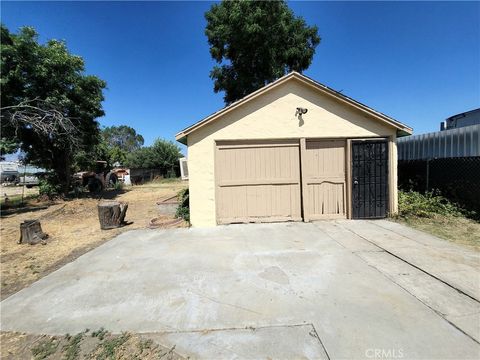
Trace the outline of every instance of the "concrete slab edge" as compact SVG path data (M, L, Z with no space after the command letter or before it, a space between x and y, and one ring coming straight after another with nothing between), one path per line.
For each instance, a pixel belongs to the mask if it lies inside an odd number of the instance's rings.
M366 262L360 255L363 251L351 251L358 257L368 265L377 271L413 297L431 310L438 316L476 343L480 345L480 342L473 336L466 332L454 323L448 319L440 312L423 301L416 296L406 288L401 285L393 278L389 276L374 266ZM380 250L377 252L385 252L399 260L444 284L449 287L463 295L479 303L480 301L470 295L465 293L443 280L427 272L421 268L411 263L391 252L387 250L350 229L344 228L347 230L366 241L379 248ZM332 240L338 242L333 238L327 234Z
M410 262L390 251L369 240L361 235L350 229L346 229L351 232L357 236L368 242L394 257L420 271L455 290L465 296L479 303L480 303L480 300L458 288L444 280L426 271L420 267Z
M300 324L285 324L267 325L254 327L252 326L240 327L218 328L205 329L187 330L170 330L154 332L136 332L138 335L147 337L149 335L160 335L173 334L204 333L221 332L228 331L249 330L254 331L264 329L284 328L301 327L310 327L311 331L308 333L317 340L323 350L325 354L327 359L330 360L330 356L325 346L320 338L316 329L313 323L302 323ZM180 354L187 357L188 357L188 354ZM165 344L161 344L159 345L165 346Z

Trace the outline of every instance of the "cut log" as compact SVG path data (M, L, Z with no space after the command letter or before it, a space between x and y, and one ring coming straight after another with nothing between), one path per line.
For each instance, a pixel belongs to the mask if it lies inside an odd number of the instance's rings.
M37 244L44 241L48 236L47 234L42 231L41 225L39 219L33 220L26 220L20 224L20 238L19 243Z
M124 220L128 206L128 204L123 202L111 201L106 202L98 203L98 215L101 229L103 230L117 228L122 226L126 223Z

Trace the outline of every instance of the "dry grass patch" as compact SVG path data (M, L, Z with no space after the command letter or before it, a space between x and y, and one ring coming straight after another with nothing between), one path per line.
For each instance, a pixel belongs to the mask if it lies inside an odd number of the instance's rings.
M419 230L429 233L443 239L451 241L461 245L467 246L478 251L480 250L480 223L474 220L478 214L474 212L465 210L436 192L421 193L412 191L403 191L399 190L399 213L394 220L408 225Z
M104 194L109 198L128 202L129 206L125 220L133 223L122 228L109 230L100 230L97 212L98 198L84 198L45 204L38 204L30 203L30 205L48 205L48 208L32 211L27 211L1 217L0 242L1 280L1 298L3 299L16 292L88 251L96 247L123 232L135 229L147 227L151 218L160 217L156 203L161 198L173 196L188 185L184 182L178 181L168 181L132 187L123 191L115 192L111 191ZM39 245L18 244L19 236L19 224L26 219L40 219L43 231L49 235L46 245ZM164 216L166 221L171 219L167 216ZM187 226L183 223L175 226Z
M413 217L396 219L397 222L403 223L417 229L431 234L443 239L480 251L480 223L470 219L462 217L458 217L437 215L437 216L431 218Z
M39 195L39 190L38 186L30 188L19 186L6 186L0 185L0 204L2 207L9 206L19 206L23 200L25 202L32 202L32 200Z

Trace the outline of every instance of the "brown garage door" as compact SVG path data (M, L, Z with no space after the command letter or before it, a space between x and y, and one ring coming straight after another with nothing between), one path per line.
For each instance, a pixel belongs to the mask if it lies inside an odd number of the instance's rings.
M298 140L290 141L234 142L217 142L216 149L215 171L216 183L216 200L217 222L221 224L244 222L269 222L278 221L301 220L301 211L299 145Z
M305 147L302 153L303 202L304 210L304 217L305 221L326 218L342 218L346 217L345 206L346 208L345 163L345 140L306 140Z

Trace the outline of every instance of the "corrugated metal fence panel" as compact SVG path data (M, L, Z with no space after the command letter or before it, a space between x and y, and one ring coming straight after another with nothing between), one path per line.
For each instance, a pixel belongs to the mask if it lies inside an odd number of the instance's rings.
M465 127L454 129L411 136L399 138L397 141L398 147L398 156L399 160L411 160L437 158L448 158L461 157L480 156L480 125L474 125Z

